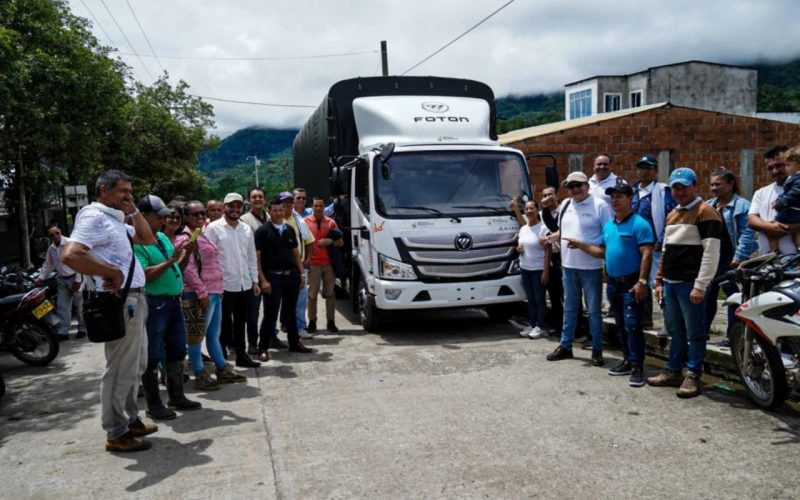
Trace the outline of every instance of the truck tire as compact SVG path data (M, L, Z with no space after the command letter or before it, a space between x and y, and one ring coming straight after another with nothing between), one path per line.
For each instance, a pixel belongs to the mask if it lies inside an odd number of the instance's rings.
M485 307L485 311L491 320L498 323L504 323L510 320L515 310L515 304L511 303L501 304L487 306Z
M377 332L380 330L382 321L382 313L374 304L374 302L369 295L366 282L365 283L362 279L360 283L361 287L358 295L359 315L361 324L364 330L371 333Z

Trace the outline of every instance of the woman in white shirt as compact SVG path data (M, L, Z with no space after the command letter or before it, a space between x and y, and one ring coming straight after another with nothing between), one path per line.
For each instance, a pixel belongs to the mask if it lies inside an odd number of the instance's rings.
M545 247L540 244L539 238L546 233L547 229L541 221L539 215L539 204L532 200L525 203L525 214L526 224L520 228L517 250L521 269L521 278L527 299L530 328L521 331L519 335L535 339L545 336L544 324L546 312L546 285L549 279L548 272L551 254L551 249L549 245Z

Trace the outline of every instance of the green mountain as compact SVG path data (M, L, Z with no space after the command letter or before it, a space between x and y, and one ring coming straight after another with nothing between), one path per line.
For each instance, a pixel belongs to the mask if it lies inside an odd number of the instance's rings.
M261 159L266 159L275 154L281 153L291 148L294 139L299 130L294 129L278 129L263 127L249 127L238 131L221 141L219 147L213 151L199 154L198 169L202 172L206 173L235 166L253 160L245 160L249 156L257 156Z
M786 63L761 63L752 66L758 69L758 96L757 109L761 112L800 112L800 58Z

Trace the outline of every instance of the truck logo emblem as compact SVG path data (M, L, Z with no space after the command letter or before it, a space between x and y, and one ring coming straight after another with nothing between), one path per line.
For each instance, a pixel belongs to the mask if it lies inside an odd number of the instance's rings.
M469 251L473 246L473 240L470 235L465 233L460 233L462 234L457 235L454 242L456 249L460 251Z
M426 102L422 104L422 108L427 111L435 113L442 113L446 112L450 109L446 104L434 102Z

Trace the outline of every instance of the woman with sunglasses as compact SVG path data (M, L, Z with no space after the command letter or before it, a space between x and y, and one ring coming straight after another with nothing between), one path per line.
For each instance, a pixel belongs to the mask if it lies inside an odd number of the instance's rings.
M184 274L183 300L198 298L205 314L205 337L207 350L216 367L217 378L216 382L204 368L201 355L201 344L190 346L188 350L192 368L195 373L195 388L199 390L217 390L221 383L243 382L247 380L245 376L235 372L232 365L226 362L219 339L221 328L221 308L223 288L223 279L220 267L217 246L201 232L197 238L198 250L190 256ZM177 235L177 239L190 239L193 232L204 227L206 220L206 211L201 201L190 201L184 206L185 229Z
M540 237L548 232L539 216L539 205L535 200L525 202L525 219L520 218L518 203L512 203L512 207L517 214L517 218L526 222L520 229L517 249L521 271L521 279L527 300L529 321L530 327L521 331L520 336L536 339L544 337L547 333L544 327L546 311L546 287L549 278L548 274L551 255L551 245L541 246Z
M183 219L181 213L181 207L169 203L166 207L172 210L170 214L166 216L166 221L162 231L174 245L176 237L178 235L183 226Z

